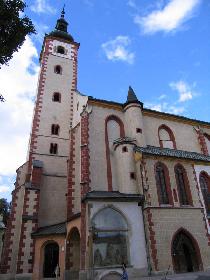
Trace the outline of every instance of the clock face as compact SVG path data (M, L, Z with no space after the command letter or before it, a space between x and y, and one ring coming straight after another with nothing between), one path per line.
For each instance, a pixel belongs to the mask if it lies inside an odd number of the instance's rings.
M66 43L56 40L54 40L53 43L53 52L52 50L53 55L54 55L62 57L71 59L71 54L72 48L71 44Z

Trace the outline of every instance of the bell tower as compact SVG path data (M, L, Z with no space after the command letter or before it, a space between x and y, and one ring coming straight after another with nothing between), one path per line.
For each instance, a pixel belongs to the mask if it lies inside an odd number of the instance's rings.
M37 228L60 223L66 221L66 213L67 173L67 169L69 154L70 129L72 124L73 116L73 107L76 89L77 89L77 59L79 44L74 39L68 31L68 23L65 18L65 12L63 8L54 30L45 36L40 57L40 70L37 89L37 95L35 105L27 158L27 162L18 168L15 188L13 192L11 215L5 238L4 257L1 263L1 273L6 274L13 278L20 276L23 274L29 278L33 271L33 267L35 250L35 241L30 234L38 229Z

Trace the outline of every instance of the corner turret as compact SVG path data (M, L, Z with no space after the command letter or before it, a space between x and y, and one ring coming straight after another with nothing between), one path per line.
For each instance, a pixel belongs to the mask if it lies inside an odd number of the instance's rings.
M128 91L127 100L124 104L125 124L126 136L134 139L138 142L136 144L140 146L145 146L145 142L143 128L143 117L142 115L143 103L139 101L132 87L130 85Z
M130 85L128 91L127 100L125 104L124 102L124 109L127 105L135 103L140 105L142 109L143 107L143 103L139 101L132 87Z

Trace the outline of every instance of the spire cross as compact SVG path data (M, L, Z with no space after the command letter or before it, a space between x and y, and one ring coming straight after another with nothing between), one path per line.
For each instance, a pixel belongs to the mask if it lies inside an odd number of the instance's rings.
M61 18L64 18L65 12L65 4L64 4L61 14Z

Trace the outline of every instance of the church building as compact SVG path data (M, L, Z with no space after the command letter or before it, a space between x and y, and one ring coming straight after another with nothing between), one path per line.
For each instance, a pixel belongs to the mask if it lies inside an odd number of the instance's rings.
M40 57L40 71L27 158L26 162L18 168L15 187L12 193L12 209L6 230L0 268L0 279L5 280L20 279L33 280L54 278L59 274L59 279L102 280L114 280L121 279L122 263L126 263L129 280L137 280L142 276L162 274L168 270L172 273L183 273L210 269L210 123L147 109L137 96L133 89L129 87L127 97L120 103L97 99L81 94L77 88L77 77L78 55L80 45L67 30L68 24L64 17L64 10L57 22L55 30L45 36Z

